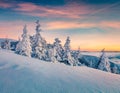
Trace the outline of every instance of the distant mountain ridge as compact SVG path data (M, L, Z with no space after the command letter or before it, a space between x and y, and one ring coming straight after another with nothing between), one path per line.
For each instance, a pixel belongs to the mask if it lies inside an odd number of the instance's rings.
M0 43L4 41L6 39L10 40L12 42L16 42L17 40L6 38L0 38Z

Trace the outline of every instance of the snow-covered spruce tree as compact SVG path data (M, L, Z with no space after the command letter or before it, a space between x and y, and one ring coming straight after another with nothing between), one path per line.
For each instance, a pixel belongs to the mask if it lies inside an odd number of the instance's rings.
M80 48L80 46L76 52L75 50L75 53L73 55L75 61L74 64L77 65L81 65L80 61L79 63L79 58L81 57Z
M99 60L98 69L108 72L111 72L110 65L108 57L107 57L104 49L100 52L102 53Z
M53 50L54 54L53 52L55 58L57 59L55 60L62 61L63 59L63 49L61 44L61 40L60 42L59 38L55 38L55 41L53 45Z
M73 65L73 66L76 65L75 59L73 58L71 54L70 43L70 38L68 36L64 45L64 51L63 60L66 64Z
M119 74L120 73L118 68L115 64L113 68L112 67L112 72L116 74Z
M3 43L2 48L8 50L12 49L11 48L10 40L9 40L6 38Z
M18 42L16 46L15 53L20 54L21 47L22 43L21 45L21 39L19 37Z
M56 50L53 46L53 48L49 48L48 51L48 55L49 61L53 62L54 63L58 62L58 61L55 56L56 54Z
M40 33L41 32L39 20L37 20L36 25L37 23L36 30L36 34L33 36L32 43L33 57L43 60L46 60L47 55L46 54L47 50L46 49L46 44L47 46L46 41L44 38L43 39Z
M25 25L23 29L23 33L21 37L22 37L22 40L19 40L19 41L16 48L16 53L18 53L18 54L26 56L31 57L31 47L30 38L27 31L27 26Z

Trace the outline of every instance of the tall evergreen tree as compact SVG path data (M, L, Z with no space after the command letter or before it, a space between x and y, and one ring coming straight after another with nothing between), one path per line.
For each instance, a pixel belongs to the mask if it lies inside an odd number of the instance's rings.
M19 40L19 41L16 48L16 53L18 53L18 54L26 56L31 57L31 47L30 38L27 31L27 26L25 25L23 29L23 33L21 37L22 37L22 40Z
M98 69L109 72L111 72L109 60L107 56L106 57L105 49L104 49L100 52L103 54L101 54L98 66Z
M61 40L60 42L59 38L55 38L55 41L53 45L54 50L53 48L54 52L54 55L56 59L56 60L61 61L62 61L63 57L63 52L62 54L63 50L61 43Z
M63 59L65 62L66 63L70 65L74 65L75 63L75 61L71 54L70 43L70 38L68 36L64 45L64 54Z
M16 46L15 52L18 54L20 54L21 47L22 43L21 45L21 40L20 37Z
M56 55L56 50L54 46L53 48L51 48L48 50L49 54L50 61L54 63L58 62L58 61L55 55Z
M32 48L33 52L33 56L39 59L44 60L46 59L46 47L47 43L46 45L46 40L42 38L41 34L39 33L43 30L40 29L40 24L38 19L36 23L37 24L36 29L36 33L33 39Z
M73 53L74 60L74 62L75 60L74 65L81 65L80 61L79 63L79 58L81 57L80 48L80 46L77 51L75 51L74 55Z
M117 66L115 64L112 69L112 72L118 74L120 73L120 72Z

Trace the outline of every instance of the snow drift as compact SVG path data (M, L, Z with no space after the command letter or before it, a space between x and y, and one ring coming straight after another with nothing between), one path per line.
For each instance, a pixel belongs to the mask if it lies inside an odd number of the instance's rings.
M60 63L56 63L46 62L35 59L17 55L11 52L0 50L0 93L120 93L120 75L110 73L101 71L99 70L86 67L82 66L68 66L64 64Z

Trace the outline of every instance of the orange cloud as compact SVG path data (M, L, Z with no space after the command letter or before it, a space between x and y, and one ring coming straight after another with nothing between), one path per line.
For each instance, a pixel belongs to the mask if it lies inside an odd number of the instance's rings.
M52 22L48 22L46 26L48 30L53 30L57 29L55 30L60 29L68 29L81 28L87 28L94 27L97 25L93 23L82 23L74 22L60 21L54 21Z
M51 21L53 22L48 22L44 24L47 30L52 30L63 29L67 29L82 28L94 28L94 27L103 29L108 28L113 28L117 30L120 29L120 22L116 21L106 21L96 22L98 23L94 22L79 22L79 23L75 21Z

